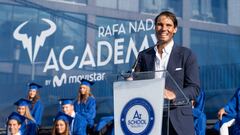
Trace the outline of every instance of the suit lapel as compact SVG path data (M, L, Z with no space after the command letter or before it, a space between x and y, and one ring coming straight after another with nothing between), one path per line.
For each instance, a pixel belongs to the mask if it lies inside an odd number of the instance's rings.
M172 52L171 52L167 67L168 72L171 74L175 71L175 69L177 66L182 57L181 58L181 53L179 47L178 48L175 44L172 49Z
M156 54L155 56L156 51L155 53L154 48L153 48L150 50L149 51L146 56L146 64L147 62L146 66L148 71L154 71L155 69L155 60Z

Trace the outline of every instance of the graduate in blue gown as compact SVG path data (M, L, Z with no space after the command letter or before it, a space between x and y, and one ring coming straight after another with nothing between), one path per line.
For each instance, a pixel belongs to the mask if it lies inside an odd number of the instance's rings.
M16 112L11 113L8 117L7 124L6 122L7 128L6 130L7 134L8 135L24 135L20 132L20 128L23 122L25 121L26 117L23 116Z
M72 117L73 117L73 119L70 125L70 127L71 135L86 135L86 131L87 121L83 116L78 113L74 111L73 99L60 99L60 104L62 109L62 113L63 112L68 115Z
M55 118L54 121L54 123L52 131L52 135L69 135L71 134L70 129L70 124L72 123L73 117L70 116L62 112L58 112L58 113Z
M96 116L96 101L94 97L91 93L91 87L94 83L88 80L82 78L81 83L78 93L78 97L77 99L74 103L74 107L75 111L81 114L87 120L89 129L94 127L94 119Z
M96 132L99 134L110 135L114 135L114 117L112 116L105 116L101 118L99 122L96 126Z
M29 106L31 113L35 120L37 125L38 125L38 128L41 124L42 117L43 113L43 110L44 108L42 103L40 99L39 91L42 86L38 84L31 82L33 83L29 83L29 89L27 99L29 99L31 102L30 106Z
M36 135L37 133L37 123L36 125L35 121L30 112L29 105L32 102L26 99L20 98L22 99L20 99L16 102L13 104L17 106L17 112L21 115L27 118L25 120L21 125L20 131L22 135Z
M201 90L201 92L198 96L195 102L194 101L194 106L193 111L194 121L195 135L205 135L206 127L206 116L204 112L205 100L205 94L204 90Z
M214 128L218 131L219 131L221 135L228 135L229 133L229 128L232 127L233 127L231 131L230 132L234 133L234 135L238 133L239 135L240 129L240 118L239 114L240 108L240 88L238 88L235 93L233 97L231 99L224 107L219 110L218 115L219 121L216 123Z

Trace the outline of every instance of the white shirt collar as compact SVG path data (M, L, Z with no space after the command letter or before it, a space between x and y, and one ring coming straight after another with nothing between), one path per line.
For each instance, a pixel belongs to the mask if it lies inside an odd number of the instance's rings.
M174 45L174 41L172 40L165 46L166 47L162 50L168 54L170 54L173 46Z
M156 57L155 62L155 71L159 71L166 70L167 68L168 63L172 49L174 44L173 40L172 40L163 48L162 52L163 50L162 56L160 56L159 52L158 54L158 49L156 45L154 48ZM155 74L155 78L161 78L163 77L163 73L161 72L156 72Z
M168 54L171 53L172 48L174 44L173 38L163 49L163 52ZM154 48L155 52L158 53L157 44Z
M21 135L21 134L20 130L16 135ZM8 134L9 135L10 135L9 131Z
M71 117L75 118L76 113L75 112L74 110L73 113L72 112Z

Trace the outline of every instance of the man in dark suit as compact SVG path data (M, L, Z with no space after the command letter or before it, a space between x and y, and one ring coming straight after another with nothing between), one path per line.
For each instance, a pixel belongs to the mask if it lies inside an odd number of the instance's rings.
M176 82L186 96L186 98L190 103L195 100L198 95L200 90L199 71L197 62L196 58L190 49L176 45L173 40L173 36L177 31L177 27L178 23L175 15L168 11L164 11L158 15L155 19L155 29L157 40L157 44L154 46L140 52L138 56L136 65L135 72L141 72L152 71L167 70ZM170 108L170 112L169 135L194 135L194 124L192 110L192 103L184 106L174 106ZM183 98L179 94L178 90L173 87L173 83L166 79L164 94L164 98L169 101L175 101L180 98ZM155 73L155 78L159 77Z

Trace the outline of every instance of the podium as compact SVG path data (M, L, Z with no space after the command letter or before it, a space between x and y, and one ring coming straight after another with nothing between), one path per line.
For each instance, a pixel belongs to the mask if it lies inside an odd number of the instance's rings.
M191 104L188 99L172 77L165 69L164 71L150 72L141 72L127 73L116 75L116 79L113 83L114 112L114 135L127 135L129 134L134 135L169 135L169 131L170 109L173 107L185 107ZM174 100L170 100L164 99L164 89L172 90L176 94L176 98Z

